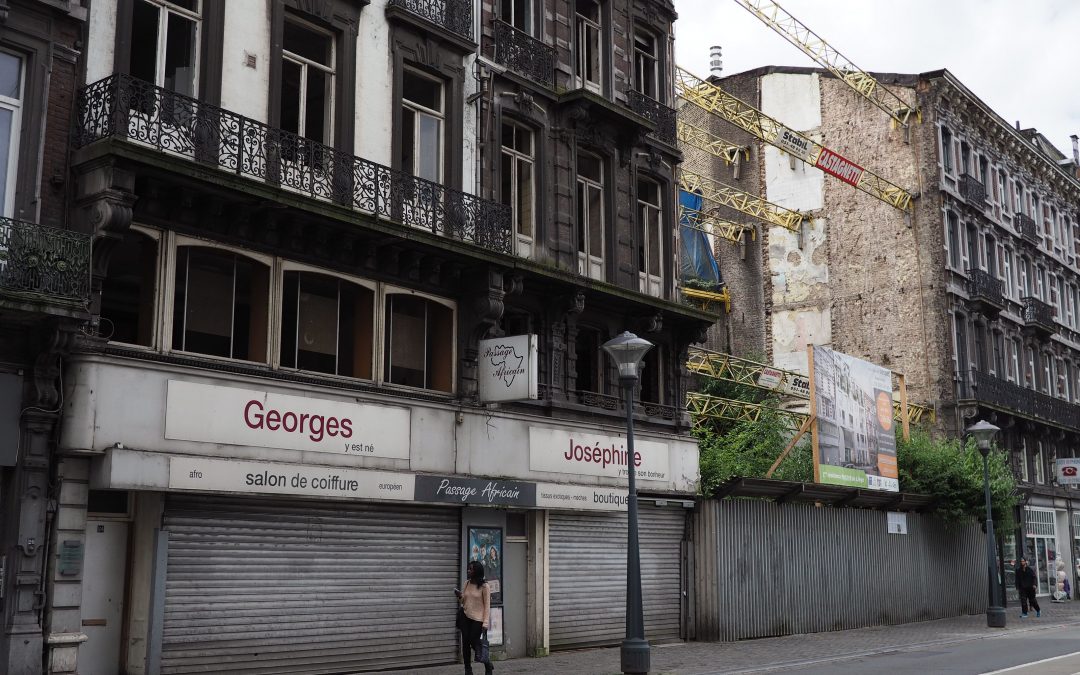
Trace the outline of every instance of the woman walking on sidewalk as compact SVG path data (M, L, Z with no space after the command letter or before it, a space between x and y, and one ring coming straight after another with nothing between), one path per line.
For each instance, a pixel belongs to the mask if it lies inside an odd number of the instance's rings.
M477 561L471 561L467 567L467 580L459 596L464 615L459 626L462 637L462 652L466 675L473 675L471 664L471 653L475 654L478 662L484 663L486 675L491 675L494 669L486 650L482 650L482 641L489 626L490 606L490 588L485 579L485 570L483 564Z
M1020 566L1015 575L1015 585L1019 593L1022 609L1021 618L1028 618L1029 604L1036 611L1036 617L1041 617L1041 609L1036 598L1038 583L1035 570L1029 567L1028 562L1026 558L1021 558L1020 562Z

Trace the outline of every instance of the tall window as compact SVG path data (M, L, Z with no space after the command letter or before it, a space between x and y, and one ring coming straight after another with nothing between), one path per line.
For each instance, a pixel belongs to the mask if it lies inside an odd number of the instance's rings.
M246 257L220 250L193 246L182 246L177 249L176 264L172 347L179 350L243 360L266 362L269 267Z
M157 290L159 241L153 236L135 229L129 229L110 257L109 266L102 288L101 306L102 332L113 341L149 347L153 345L155 317L155 302Z
M1010 361L1009 380L1017 383L1021 383L1019 364L1019 355L1021 351L1020 340L1013 338L1015 339L1010 340Z
M960 238L958 218L956 214L951 211L947 211L946 214L948 245L949 249L949 263L952 268L958 270L962 269Z
M402 170L415 176L435 182L441 182L443 159L443 130L445 119L444 87L442 82L411 69L406 69L403 74L402 89L401 141L400 156Z
M1007 188L1007 175L1005 171L1000 168L997 172L998 198L1002 208L1002 215L1005 215L1005 212L1011 202Z
M1030 482L1029 463L1029 454L1025 437L1020 437L1020 454L1018 463L1020 468L1020 480L1025 483Z
M974 225L968 225L966 228L967 260L967 267L970 269L977 269L981 267L979 256L979 242L978 231Z
M595 0L575 0L575 70L576 86L585 88L601 94L603 86L601 40L601 5Z
M1024 386L1031 389L1037 389L1036 378L1036 358L1035 351L1030 347L1024 347L1025 359Z
M1005 380L1006 374L1006 365L1004 349L1004 337L1002 333L998 331L993 331L993 355L994 371L997 377Z
M953 146L951 133L946 127L941 127L941 152L942 162L945 173L953 173Z
M965 376L970 366L968 359L968 349L965 325L965 316L958 314L955 316L954 351L957 370Z
M530 35L533 35L533 15L532 0L496 0L497 14L499 19Z
M1011 298L1014 293L1013 262L1013 256L1012 252L1009 248L1005 248L1003 254L1003 267L1002 271L1004 279L1003 285L1005 296Z
M534 133L527 128L505 120L502 125L500 176L501 184L500 201L510 207L517 237L517 250L519 254L528 257L532 254L536 213L534 137Z
M574 385L576 390L586 392L603 392L603 373L600 349L601 340L598 331L591 329L583 328L578 331L575 341L576 367L576 377Z
M1036 442L1036 450L1033 459L1035 478L1035 482L1040 485L1045 483L1044 452L1044 443L1040 440Z
M968 174L972 174L973 172L971 168L971 153L969 144L965 141L961 141L961 173Z
M1018 261L1019 265L1018 271L1019 277L1017 284L1021 298L1032 296L1031 266L1026 257L1020 257Z
M984 235L984 247L986 259L986 271L993 277L997 277L997 267L996 263L997 253L997 246L995 237L988 233Z
M640 400L644 402L660 404L664 404L663 393L663 349L662 345L657 345L647 353L644 359L641 373Z
M988 159L984 156L980 156L979 161L979 179L983 186L988 190L990 189L989 176L989 164Z
M433 300L405 293L388 293L385 303L384 377L388 383L449 392L453 389L454 340L453 335L453 309Z
M133 5L129 73L133 76L182 95L194 96L196 91L198 60L198 32L200 28L200 0L135 0Z
M309 139L328 145L332 143L332 132L334 77L334 40L332 35L305 22L289 17L284 22L282 49L282 82L280 118L281 128Z
M1014 197L1015 195L1014 207L1016 213L1021 213L1026 215L1028 211L1026 201L1024 197L1024 189L1021 183L1018 180L1014 182Z
M638 257L640 288L641 292L656 296L662 295L663 227L662 206L660 186L654 181L643 179L637 182L638 224Z
M577 206L579 271L582 275L598 279L604 279L603 258L604 254L605 218L603 177L603 166L600 157L586 153L580 153L577 162Z
M637 91L655 100L660 100L659 70L658 66L659 60L658 40L654 35L642 29L637 29L634 36L634 86Z
M0 51L0 215L11 218L14 214L14 199L16 184L19 141L23 93L23 60L11 53Z
M372 351L374 294L371 289L331 276L308 272L286 271L284 277L281 316L281 336L280 359L282 366L323 373L368 379L372 379Z

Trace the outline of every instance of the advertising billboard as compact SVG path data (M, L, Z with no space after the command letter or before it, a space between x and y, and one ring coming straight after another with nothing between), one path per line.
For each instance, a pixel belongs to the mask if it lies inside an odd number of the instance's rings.
M1057 480L1058 485L1080 485L1080 458L1060 458L1055 460L1055 464Z
M816 345L813 349L813 393L816 410L815 459L816 482L879 490L899 491L895 437L893 427L892 374L886 368Z

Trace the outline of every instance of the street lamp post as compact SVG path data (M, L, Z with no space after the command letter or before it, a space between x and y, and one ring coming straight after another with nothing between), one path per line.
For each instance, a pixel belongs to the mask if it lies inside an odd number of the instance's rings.
M638 531L638 515L636 485L636 461L633 436L633 389L639 378L642 360L653 344L629 332L625 332L602 345L603 350L612 358L618 368L620 385L623 391L626 411L627 438L628 504L627 563L627 578L625 638L620 647L621 672L627 674L644 674L649 672L651 656L649 644L644 636L644 628Z
M992 424L985 421L980 421L967 429L967 433L974 437L983 459L985 504L986 512L986 542L987 550L988 582L990 586L990 605L987 611L987 627L1006 627L1006 614L1001 602L1000 586L997 582L996 552L992 515L988 468L988 457L993 439L1000 429Z

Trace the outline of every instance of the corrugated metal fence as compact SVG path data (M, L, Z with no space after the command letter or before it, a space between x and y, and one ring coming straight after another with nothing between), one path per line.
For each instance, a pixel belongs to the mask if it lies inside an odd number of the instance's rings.
M700 501L694 529L695 587L691 617L696 640L731 640L892 624L982 612L987 606L985 538L977 525L948 525L930 516L912 513L907 515L908 535L887 534L885 511L775 503L754 500Z

